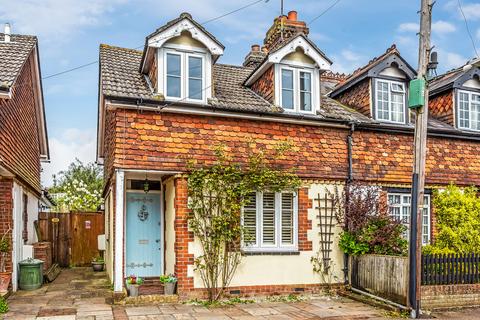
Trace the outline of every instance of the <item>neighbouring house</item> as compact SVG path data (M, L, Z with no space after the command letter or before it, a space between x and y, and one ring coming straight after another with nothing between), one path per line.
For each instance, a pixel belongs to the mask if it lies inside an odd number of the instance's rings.
M12 254L8 255L7 271L12 273L12 289L16 291L18 276L16 264L24 258L24 245L30 245L37 241L33 222L38 219L39 209L44 201L40 182L41 162L49 161L49 154L40 68L37 37L33 36L10 34L10 27L7 23L4 33L0 33L0 235L10 230Z
M413 152L413 119L407 107L409 81L415 77L415 70L404 60L395 46L348 76L332 72L332 62L308 36L308 27L292 10L288 15L275 18L262 46L253 44L242 65L226 65L219 62L224 50L224 45L186 12L146 37L144 50L140 51L105 45L100 45L100 58L97 156L105 171L106 255L107 271L116 292L122 292L125 278L131 274L150 277L173 273L178 277L178 293L186 297L203 292L203 282L194 268L194 259L201 254L200 247L188 227L187 159L192 158L207 166L215 160L213 146L225 143L238 161L245 161L245 148L251 140L268 147L279 141L293 141L296 150L288 155L285 165L292 166L304 183L295 193L255 193L255 204L243 209L246 227L256 232L254 240L242 248L244 257L231 283L229 294L264 294L318 291L323 284L320 276L313 271L311 257L323 249L332 263L330 282L343 283L344 257L338 247L338 227L332 227L333 238L325 239L324 221L316 199L335 187L353 180L379 186L390 202L393 215L408 223ZM460 185L478 184L480 132L464 129L432 112L428 127L427 187L424 221L424 243L430 242L434 234L434 217L430 199L432 188L453 182ZM455 110L459 108L451 100L444 99L441 110ZM471 84L479 79L467 72L468 90L478 92ZM469 110L478 116L474 101L477 96L472 92ZM433 90L431 100L435 105L439 94ZM147 181L148 193L143 192Z

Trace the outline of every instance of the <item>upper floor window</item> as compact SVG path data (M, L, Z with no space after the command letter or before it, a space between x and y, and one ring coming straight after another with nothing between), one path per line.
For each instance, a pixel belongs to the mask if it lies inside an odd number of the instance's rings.
M459 91L458 96L458 109L459 127L463 129L480 130L480 94L472 92L466 91Z
M401 82L380 79L376 79L375 92L376 120L379 120L398 123L405 123L405 84Z
M204 68L204 57L200 54L189 53L170 50L165 50L165 63L166 67L165 78L165 96L170 99L203 102L204 100L206 87L204 88L205 77Z
M297 249L297 197L295 192L255 192L250 194L248 204L243 207L242 212L242 222L244 229L243 249L247 251L291 251Z
M411 213L411 194L395 193L389 193L388 198L390 213L393 217L407 227L407 231L404 235L407 240L409 237L410 217ZM424 199L422 219L422 244L426 245L430 243L430 196L425 194Z
M280 105L285 109L300 112L312 112L312 72L305 69L292 68L288 67L281 67L281 80L280 84L281 88L281 96Z

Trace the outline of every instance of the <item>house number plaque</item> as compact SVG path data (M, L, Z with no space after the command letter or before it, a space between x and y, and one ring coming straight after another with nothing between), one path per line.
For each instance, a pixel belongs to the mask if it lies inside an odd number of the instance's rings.
M141 239L140 241L139 239L139 244L144 245L145 245L149 244L149 240L147 239Z

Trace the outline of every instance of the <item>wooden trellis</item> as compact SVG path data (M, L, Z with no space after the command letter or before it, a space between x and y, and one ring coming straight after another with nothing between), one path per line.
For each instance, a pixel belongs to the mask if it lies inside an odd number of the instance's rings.
M324 194L323 197L319 193L315 199L317 215L316 217L318 222L317 227L319 228L320 244L320 253L323 264L323 269L326 274L330 267L330 260L331 262L330 254L332 251L332 246L333 242L334 232L333 228L336 224L335 214L333 202L333 198L328 196L328 194Z

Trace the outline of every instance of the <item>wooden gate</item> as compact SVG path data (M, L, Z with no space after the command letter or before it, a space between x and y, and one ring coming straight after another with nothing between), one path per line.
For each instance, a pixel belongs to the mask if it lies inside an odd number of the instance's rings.
M84 213L80 212L68 213L46 212L41 212L39 215L38 228L40 241L47 241L52 243L52 254L53 262L57 263L62 267L67 267L71 265L80 266L89 265L93 258L99 254L98 249L97 236L104 233L104 216L103 212Z
M99 255L97 236L104 233L104 214L94 213L71 213L71 264L77 266L83 266L90 265L92 259Z

